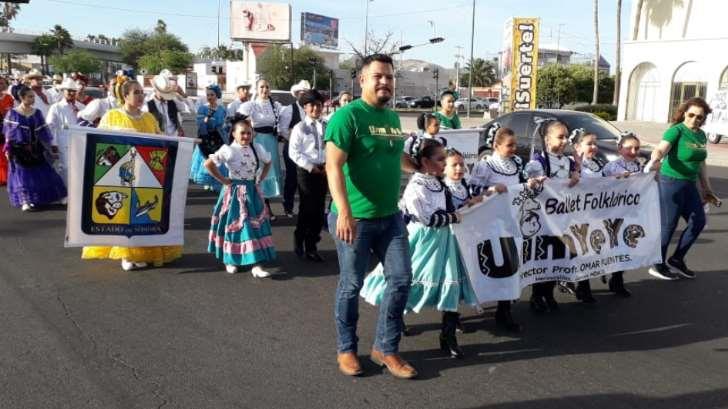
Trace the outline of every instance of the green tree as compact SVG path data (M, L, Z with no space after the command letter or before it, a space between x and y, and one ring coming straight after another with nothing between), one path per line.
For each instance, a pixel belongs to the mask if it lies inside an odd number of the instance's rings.
M537 97L538 106L549 108L559 108L565 104L582 103L587 103L591 101L594 84L592 71L590 65L572 65L568 66L552 64L540 68L538 74ZM611 103L613 96L614 78L600 73L598 85L598 103Z
M34 55L38 55L41 59L41 66L44 73L48 73L48 57L51 56L56 49L56 38L49 34L44 34L35 38L31 46L31 51Z
M73 48L74 44L70 34L66 29L59 25L55 25L50 33L54 37L56 44L56 49L59 54L63 55L65 50L68 49Z
M20 10L20 5L6 2L4 2L2 8L0 11L0 31L5 32L11 32L10 23L17 16Z
M145 54L138 61L138 67L147 71L147 73L157 73L164 69L168 69L174 73L179 73L184 71L192 64L193 58L192 54L183 51L165 50L160 51L155 51Z
M537 92L537 104L539 107L552 108L556 108L560 107L565 103L573 101L575 97L575 80L571 74L567 66L552 64L539 69L538 73Z
M134 67L147 69L151 73L159 70L150 70L151 67L158 67L166 63L173 65L161 67L179 71L185 68L191 63L193 56L188 51L188 47L176 36L166 31L166 24L160 20L152 32L148 32L136 29L125 32L120 42L122 58L125 63ZM155 57L162 61L154 61Z
M298 49L292 49L283 47L279 45L273 45L267 49L262 55L258 63L258 69L264 78L268 80L272 88L277 89L288 89L296 82L302 79L306 79L313 84L314 68L316 72L316 82L317 88L322 89L328 88L330 77L330 70L325 66L322 58L311 49L307 47L302 47Z
M236 50L228 48L224 45L220 45L222 46L212 48L210 47L204 47L197 53L197 57L203 60L222 60L239 61L243 60L243 50Z
M101 68L101 61L86 50L76 49L70 51L63 55L54 55L49 58L49 63L54 67L54 72L59 73L64 72L68 73L73 72L79 72L84 74L88 74L100 72Z
M463 83L467 84L469 81L469 77L472 70L473 75L473 81L472 85L476 87L487 87L492 85L497 81L496 68L493 63L493 62L479 58L475 58L472 69L469 61L464 67L465 73L461 75L461 84Z

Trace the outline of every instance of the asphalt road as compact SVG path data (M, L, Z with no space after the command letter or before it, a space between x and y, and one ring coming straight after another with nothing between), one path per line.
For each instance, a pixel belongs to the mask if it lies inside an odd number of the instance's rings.
M64 249L65 209L58 207L30 214L9 207L6 195L0 195L0 378L0 408L425 408L545 409L550 408L728 408L728 270L726 266L728 208L710 213L707 227L689 257L690 265L699 272L697 280L673 282L654 281L643 269L625 274L634 297L624 300L611 296L600 282L594 284L598 304L592 308L576 303L571 297L560 295L563 307L559 315L532 316L525 301L515 305L514 314L526 328L516 337L496 331L489 308L483 317L470 309L463 312L471 332L458 336L467 357L459 361L442 356L437 343L439 315L431 311L406 318L418 334L402 339L401 352L421 373L418 381L398 381L368 361L377 310L361 303L360 348L367 376L348 378L337 372L332 306L338 271L332 240L326 234L322 246L327 262L319 264L298 261L292 253L293 219L274 222L274 238L280 258L274 279L254 279L248 272L230 276L214 258L205 252L210 213L215 196L191 187L187 205L184 258L163 268L123 272L117 262L81 261L79 248ZM721 197L728 198L728 168L712 168L713 182Z

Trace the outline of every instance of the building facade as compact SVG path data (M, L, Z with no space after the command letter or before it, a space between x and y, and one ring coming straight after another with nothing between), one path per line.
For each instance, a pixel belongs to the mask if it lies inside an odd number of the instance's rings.
M667 122L678 105L688 98L697 96L709 99L720 89L728 87L728 56L724 52L728 47L728 26L725 22L728 11L728 0L702 0L670 1L644 0L642 10L637 9L638 2L633 2L628 40L623 43L622 76L618 116L618 120L629 120Z

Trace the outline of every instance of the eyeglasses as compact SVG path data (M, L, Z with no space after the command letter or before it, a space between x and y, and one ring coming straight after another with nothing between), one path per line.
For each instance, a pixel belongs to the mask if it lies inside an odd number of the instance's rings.
M700 114L688 113L687 112L686 116L691 119L694 118L697 120L701 121L705 119L705 116Z

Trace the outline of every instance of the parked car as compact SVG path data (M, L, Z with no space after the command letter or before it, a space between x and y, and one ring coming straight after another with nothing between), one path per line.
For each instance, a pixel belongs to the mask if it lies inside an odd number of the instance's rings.
M485 136L496 121L503 127L511 128L517 136L517 154L525 161L530 160L531 148L532 143L536 151L542 151L543 147L540 138L534 135L538 123L543 119L554 118L564 122L570 132L575 129L582 128L588 132L596 134L599 150L597 155L603 160L612 161L618 157L617 141L622 131L610 123L591 113L565 110L554 110L546 109L542 110L527 110L508 113L488 122L482 126L485 131L480 137L481 154L489 153L491 147L485 145ZM651 149L642 147L640 154L643 165L649 160Z
M432 108L435 106L435 102L432 98L428 96L413 99L408 102L409 108Z
M95 99L105 98L107 96L107 92L103 89L98 87L87 87L85 88L84 89L84 94L88 96L90 96Z
M481 111L487 109L488 103L478 98L473 97L471 100L471 110L479 110ZM467 98L461 98L454 102L456 111L461 113L467 111Z
M409 96L404 96L396 98L395 104L395 108L409 108L409 104L413 99L414 101L415 97Z

